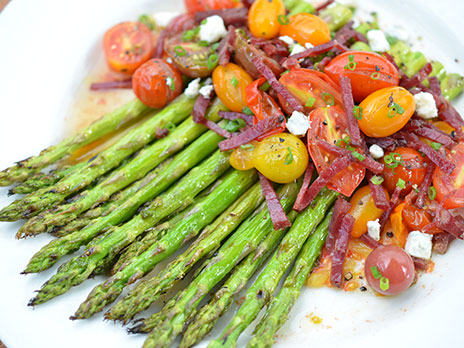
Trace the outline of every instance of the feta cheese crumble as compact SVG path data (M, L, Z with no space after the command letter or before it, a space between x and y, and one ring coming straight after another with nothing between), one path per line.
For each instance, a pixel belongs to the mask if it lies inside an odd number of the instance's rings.
M173 62L172 58L168 57L167 56L166 61L167 63L172 64Z
M295 42L291 37L287 36L280 36L279 39L280 40L287 44L289 46L291 46L295 44Z
M194 98L198 96L200 88L200 78L196 78L190 82L184 92L186 96L190 98Z
M175 83L172 77L168 77L166 78L166 82L167 86L171 89L174 89L175 87L174 83L175 85Z
M217 41L221 39L227 35L227 31L225 27L223 19L219 15L214 15L205 19L200 26L199 36L201 40L208 41L206 42L212 43Z
M375 144L374 144L370 146L369 151L370 155L375 159L379 159L383 157L384 155L384 151L379 145Z
M387 40L383 31L379 30L371 30L367 32L367 37L369 44L370 48L374 51L381 52L387 51L391 48Z
M306 48L305 48L301 45L297 43L298 44L294 44L291 48L291 51L290 56L300 53L306 50Z
M206 85L202 87L201 87L199 91L199 95L200 94L205 98L210 98L212 92L214 88L213 85Z
M412 256L424 259L430 259L432 250L432 235L428 234L418 231L411 231L408 236L405 247L405 251Z
M375 219L377 220L368 221L367 224L368 231L368 235L375 240L378 241L380 240L380 232L381 226L379 222L379 219Z
M432 94L427 92L421 92L414 95L414 99L416 104L415 111L421 118L425 119L429 119L434 118L438 116L438 111L436 105L435 100Z
M305 44L305 48L308 49L312 48L315 46L308 42L306 43Z
M291 133L297 136L304 136L308 130L310 126L309 119L309 117L298 111L294 111L291 116L288 120L286 124L286 126L290 133Z
M171 20L180 15L180 12L165 11L161 11L153 14L153 17L157 25L161 27L166 27L169 23Z

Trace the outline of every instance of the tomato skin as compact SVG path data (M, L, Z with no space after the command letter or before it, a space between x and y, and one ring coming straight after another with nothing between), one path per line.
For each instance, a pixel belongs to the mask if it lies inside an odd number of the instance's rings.
M289 23L280 27L280 36L288 36L292 38L300 44L304 46L307 42L315 46L329 42L331 39L330 30L326 22L319 17L315 15L303 12L289 17Z
M258 142L254 141L250 144L253 145L245 148L239 147L233 150L230 157L230 163L233 168L239 170L248 170L254 168L254 154L257 143Z
M388 229L385 227L381 235L381 243L385 245L394 245L399 247L404 248L406 243L407 237L409 232L403 220L403 212L405 204L402 203L395 207L389 218L393 235L389 236L387 232Z
M309 115L311 126L308 132L308 150L319 174L331 164L335 158L332 154L326 152L320 149L316 144L316 139L325 140L331 144L343 138L347 135L346 130L347 124L346 115L340 107L336 106L332 106L327 108L319 108L312 111ZM341 193L346 196L350 196L362 181L365 175L365 168L358 163L354 163L335 176L327 186L331 189Z
M424 157L420 153L413 149L404 147L400 147L391 152L387 153L387 155L394 154L399 154L401 157L402 163L394 168L389 168L382 157L381 162L385 165L383 174L384 178L384 186L391 195L394 191L398 182L398 179L402 179L405 183L405 188L399 193L402 195L408 194L412 190L412 186L415 185L419 186L425 178L426 170Z
M413 261L409 255L402 249L396 246L391 245L389 246L382 246L375 249L367 256L365 264L365 275L368 283L375 291L388 296L392 296L400 294L409 288L414 280L415 270ZM388 278L389 286L387 290L382 290L380 287L380 279L375 279L375 278L372 272L372 267L377 267L378 270L383 277Z
M338 84L341 75L349 77L351 81L353 95L355 102L360 102L374 92L380 89L389 87L398 86L399 82L399 72L391 62L377 53L364 51L348 51L337 56L325 67L324 72L334 81ZM346 68L350 63L350 56L356 65L354 70Z
M436 167L433 177L433 185L437 191L437 195L436 199L447 209L451 209L464 207L464 143L458 143L447 155L449 161L456 166L451 174L447 174L438 167Z
M214 69L212 76L214 88L217 95L224 104L227 107L231 110L237 112L242 112L243 108L247 106L246 101L246 86L252 83L253 81L251 77L244 69L237 65L229 62L225 67L219 65ZM234 86L233 81L236 81L236 86Z
M407 228L411 231L423 231L423 228L433 222L433 219L430 213L423 209L420 209L415 206L406 198L402 212L402 216L403 222ZM440 229L435 227L431 229L427 230L427 233L434 234L444 232Z
M193 13L197 12L213 10L228 9L232 8L241 7L242 5L240 1L228 0L185 0L185 5L188 12Z
M374 220L378 219L382 214L384 210L378 209L375 205L374 200L369 185L366 185L356 190L352 196L350 202L352 206L349 212L355 219L352 231L352 237L359 238L363 234L367 232L367 223ZM387 196L388 199L388 193Z
M183 88L181 75L173 66L161 59L151 59L145 63L134 73L132 83L134 92L139 99L146 105L153 108L159 108L163 107L179 95L182 93ZM168 86L167 80L168 78L172 79L173 87Z
M115 71L128 74L132 74L145 62L153 55L154 50L154 46L152 34L150 30L145 24L137 22L124 22L116 25L109 29L105 34L103 40L103 47L108 65Z
M285 6L281 0L255 0L249 10L248 17L248 25L251 32L256 37L269 39L275 37L279 32L281 25L279 22L278 17L285 14Z
M342 106L342 98L338 88L325 74L315 70L307 69L293 69L281 76L279 80L295 97L304 107L306 113L308 113L315 108L326 107L327 104L322 97L323 92L333 96L335 105ZM280 95L278 95L280 103L287 113L291 114L292 110L288 106L286 100ZM306 105L309 99L310 98L316 98L312 106Z

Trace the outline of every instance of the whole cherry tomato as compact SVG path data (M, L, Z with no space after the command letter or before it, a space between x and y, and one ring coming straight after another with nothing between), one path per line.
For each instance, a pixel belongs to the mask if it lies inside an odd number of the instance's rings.
M105 34L103 40L103 46L106 58L108 64L113 70L124 73L131 74L152 56L154 49L153 39L151 31L145 24L137 22L124 22L111 27Z
M325 67L324 72L338 84L341 75L346 76L350 78L354 100L359 103L365 98L377 90L389 87L397 86L399 82L399 73L392 63L377 53L364 51L348 51L337 56Z
M304 12L293 15L288 18L288 23L281 25L280 30L280 36L288 36L292 38L300 44L304 46L307 42L315 46L329 42L331 39L330 30L326 22L319 17L315 15Z
M248 15L248 25L251 32L256 37L269 39L274 37L278 34L283 18L285 18L285 7L282 0L255 0L249 10Z
M375 91L362 101L360 105L362 111L362 115L358 121L359 126L363 133L371 137L385 137L393 134L400 130L409 120L415 111L415 101L413 95L408 91L401 87L390 87Z
M173 66L161 59L151 59L142 65L134 74L132 80L132 84L133 90L138 99L148 106L154 108L162 108L176 97L181 94L183 88L181 75Z
M204 11L225 9L240 7L243 5L240 1L232 0L185 0L185 4L188 11L192 13Z

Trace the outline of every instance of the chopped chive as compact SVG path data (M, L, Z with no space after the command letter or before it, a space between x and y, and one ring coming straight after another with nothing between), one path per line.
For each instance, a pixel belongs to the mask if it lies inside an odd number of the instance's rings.
M353 156L360 161L363 161L365 158L366 157L356 151L354 150L353 149L352 154Z
M234 76L231 80L231 84L236 88L238 85L238 81L236 77Z
M209 45L208 41L204 40L201 40L197 42L197 45L201 47L205 47L209 46Z
M237 118L233 120L229 120L229 121L224 127L224 129L230 132L235 132L244 127L245 127L246 124L244 120L239 118Z
M211 70L217 65L219 58L218 54L214 53L215 54L210 55L207 62L207 67L210 71Z
M292 163L294 160L294 159L291 148L288 146L287 148L288 152L284 159L284 165L288 165Z
M174 53L175 51L176 55L181 56L181 57L186 55L186 53L185 49L181 46L180 47L179 45L174 48Z
M242 28L240 28L236 30L240 35L246 37L246 33L244 29Z
M212 51L216 51L218 49L219 45L219 43L214 43L211 47Z
M314 104L316 100L317 99L313 97L309 97L306 102L305 105L307 107L313 107Z
M169 130L169 131L173 131L176 127L176 125L174 123L170 122L168 122L165 126L165 128Z
M382 276L382 275L378 269L377 266L372 266L371 268L371 272L374 278L376 279L380 279Z
M375 185L379 185L383 183L384 179L385 178L376 175L374 176L369 180Z
M245 150L249 150L254 149L254 145L249 143L248 144L240 145L240 148Z
M354 61L354 57L353 55L349 55L348 57L349 59L349 63L346 65L344 67L345 70L349 70L353 71L355 70L357 66L357 62Z
M242 111L244 114L250 115L254 115L250 108L247 106L243 108Z
M380 73L378 72L374 72L371 74L371 78L374 80L378 80L380 77Z
M354 117L358 120L362 120L363 112L363 108L359 106L354 106L353 109L353 113Z
M258 89L264 92L265 92L270 89L271 86L270 85L268 81L265 81L263 84L258 87Z
M205 25L207 22L207 20L205 19L201 21L201 25Z
M335 100L333 95L329 93L325 92L321 94L321 96L323 100L326 104L327 105L331 106L335 104Z
M192 30L195 36L199 34L200 28L200 26L198 26L193 29Z
M146 14L141 14L143 15L140 15L137 21L138 22L146 25L150 30L154 30L156 25L154 20L153 17L150 16Z
M396 186L402 189L406 188L405 187L406 182L403 179L399 178L396 184Z
M380 279L380 283L379 284L382 291L385 291L389 289L389 279L385 277L381 277Z
M437 195L437 191L435 187L434 186L430 186L428 189L428 195L430 200L434 200L435 199Z
M283 72L279 75L282 76L290 72L290 70L287 70Z
M278 16L278 22L282 25L288 25L290 21L288 17L285 15L282 14Z
M404 109L403 107L396 103L390 103L389 110L388 114L387 112L387 117L390 118L392 118L398 114L403 114L405 110Z
M431 145L432 148L437 151L441 148L442 145L441 144L436 142L432 142Z
M191 41L195 36L195 34L193 30L186 30L188 31L184 31L181 37L182 41Z

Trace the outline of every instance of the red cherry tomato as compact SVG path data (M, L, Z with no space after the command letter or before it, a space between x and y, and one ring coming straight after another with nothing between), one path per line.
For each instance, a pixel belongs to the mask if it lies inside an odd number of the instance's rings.
M185 0L185 5L188 11L192 13L204 11L215 10L240 7L242 6L241 1L229 0Z
M411 194L405 197L404 207L402 213L402 218L403 222L410 231L417 230L422 232L423 228L433 222L433 219L430 213L427 212L426 209L421 209L417 207L413 204L412 199L418 196L414 194L411 198ZM435 227L428 230L427 229L427 233L434 234L444 232L440 229ZM426 202L426 206L431 202Z
M409 288L414 280L415 272L414 264L410 256L401 248L393 245L381 246L372 251L367 257L365 263L365 274L368 284L376 291L384 295L397 295L403 292Z
M171 101L181 93L183 89L181 74L173 66L161 59L151 59L142 65L135 73L132 80L132 86L135 94L144 104L153 108L159 108L163 107Z
M126 22L115 25L105 33L103 40L103 46L108 65L115 71L131 74L152 56L154 49L153 39L151 31L145 24L137 22Z
M446 209L450 209L464 207L464 144L459 142L448 154L448 159L456 166L451 175L444 172L438 167L435 170L433 180L433 184L437 192L437 196L436 198Z
M311 127L308 132L308 148L312 159L315 164L316 168L319 173L330 165L334 161L335 156L320 149L316 144L316 139L324 140L332 144L347 136L346 130L347 126L347 122L346 115L340 107L336 106L319 108L312 111L309 115L311 123ZM362 181L365 175L365 168L358 163L354 163L343 171L337 174L330 182L327 186L331 189L341 193L346 196L350 196ZM345 144L342 141L342 146Z
M324 71L328 76L338 83L341 75L349 77L351 81L354 100L359 103L370 94L377 90L388 87L397 86L399 82L399 74L395 66L386 59L377 53L364 51L349 51L335 57L325 68Z

